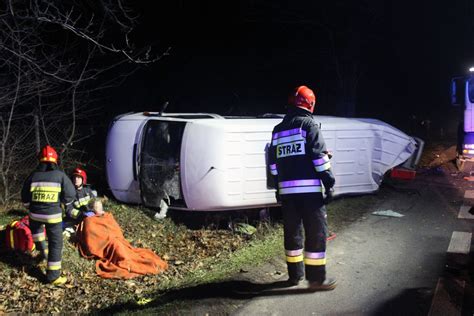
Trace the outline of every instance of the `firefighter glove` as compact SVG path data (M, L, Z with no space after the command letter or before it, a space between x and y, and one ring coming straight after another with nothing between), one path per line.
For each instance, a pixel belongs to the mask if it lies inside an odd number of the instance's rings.
M334 189L332 188L326 191L326 195L323 202L324 202L325 206L326 205L332 202L333 201L333 197Z

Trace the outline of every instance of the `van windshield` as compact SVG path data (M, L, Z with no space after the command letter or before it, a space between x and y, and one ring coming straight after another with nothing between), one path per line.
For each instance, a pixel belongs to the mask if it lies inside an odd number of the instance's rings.
M146 207L159 207L162 199L169 201L170 196L176 200L181 198L181 193L179 171L180 155L182 138L186 122L180 122L151 120L144 126L144 131L140 159L140 184L142 200Z

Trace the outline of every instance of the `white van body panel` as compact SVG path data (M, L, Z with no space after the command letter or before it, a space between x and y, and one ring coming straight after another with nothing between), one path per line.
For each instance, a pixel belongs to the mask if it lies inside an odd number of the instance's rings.
M385 172L409 159L416 150L416 140L388 124L374 119L354 119L335 117L321 117L315 116L316 121L321 122L321 128L328 150L334 154L331 160L332 170L336 179L335 195L348 194L368 193L377 191Z
M188 210L224 210L276 206L275 190L267 187L266 147L270 143L272 128L280 122L282 118L239 118L225 119L220 117L191 119L182 118L183 114L166 114L166 116L145 116L140 113L120 117L110 128L107 140L107 178L113 194L118 200L129 203L141 203L139 184L134 178L133 163L133 148L135 143L140 147L142 129L147 120L176 120L187 122L182 139L180 158L180 177L182 194ZM354 119L324 116L315 116L315 121L321 123L321 130L328 149L333 155L331 160L332 170L336 178L335 195L371 193L377 190L385 172L409 159L416 150L416 140L388 124L374 119ZM172 119L173 115L180 116L180 119Z
M267 189L267 173L265 157L265 149L271 138L271 132L274 126L281 120L267 119L228 119L224 120L201 120L187 125L183 138L183 149L181 153L182 175L182 187L186 205L191 209L207 209L211 206L215 209L250 208L257 206L276 205L274 190Z

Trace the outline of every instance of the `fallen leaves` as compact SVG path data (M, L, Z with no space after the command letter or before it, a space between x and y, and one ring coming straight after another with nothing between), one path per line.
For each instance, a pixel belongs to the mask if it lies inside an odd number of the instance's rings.
M35 265L31 259L17 254L2 255L0 263L0 313L59 313L76 312L85 313L92 312L121 303L133 302L139 305L145 305L151 302L155 294L163 290L160 286L163 282L167 284L172 281L182 280L199 269L212 270L213 264L219 260L226 260L226 256L245 246L249 239L255 238L255 231L249 226L241 226L241 232L226 229L204 228L193 230L175 223L168 217L158 223L148 216L146 211L135 207L115 204L107 201L106 208L110 210L121 226L125 236L135 246L146 247L151 249L169 263L169 268L161 274L139 277L132 280L110 280L102 279L95 274L95 261L80 257L77 250L68 239L64 239L63 260L63 273L69 280L61 288L42 283L39 279L46 266Z
M153 300L149 298L139 298L141 299L137 300L137 304L140 305L145 305L151 302Z

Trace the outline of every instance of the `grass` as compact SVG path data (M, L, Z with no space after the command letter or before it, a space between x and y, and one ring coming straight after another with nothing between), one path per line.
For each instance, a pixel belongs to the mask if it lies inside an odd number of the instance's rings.
M268 261L280 253L283 253L283 247L282 243L283 233L282 227L278 226L273 229L270 229L265 235L250 242L245 247L238 250L218 262L211 264L212 269L199 269L192 273L187 279L176 286L186 286L195 285L201 283L208 283L218 281L226 278L230 275L237 273L245 266L250 265L258 266ZM206 259L210 261L214 259Z
M265 235L250 242L243 248L216 262L211 258L207 259L204 267L188 274L181 280L172 281L162 287L164 288L156 294L147 302L151 306L138 306L138 311L134 306L126 305L125 309L122 307L111 310L113 311L120 310L120 314L131 314L135 313L144 314L174 315L186 313L191 310L196 303L194 300L189 300L186 296L174 298L170 300L165 297L167 294L166 290L174 291L179 293L180 289L184 289L183 294L192 291L199 292L198 288L204 289L203 285L224 283L230 279L245 267L251 267L255 268L277 256L283 253L283 246L282 242L283 234L282 226L271 227ZM227 304L217 297L213 304ZM226 312L232 307L224 306L218 313L220 314L224 309ZM196 297L202 294L196 293Z
M0 230L4 229L6 225L7 225L13 221L18 219L26 215L27 215L27 211L20 202L16 201L14 201L0 208Z
M212 218L219 219L219 215L197 214L191 215L195 226L198 219L203 222L200 228L190 228L178 220L180 213L169 212L170 217L158 222L153 219L153 212L141 207L125 205L109 200L104 205L106 210L111 212L122 228L126 239L135 247L152 249L160 256L168 261L169 268L165 273L140 277L132 280L106 280L95 276L95 260L88 260L81 257L72 240L66 237L63 249L63 272L69 280L65 287L58 289L43 285L37 278L39 268L44 270L45 264L37 265L26 255L8 253L0 257L0 312L33 312L44 313L57 312L58 307L63 312L78 311L95 311L125 304L129 306L139 306L138 302L146 301L172 290L220 280L237 271L245 264L258 264L274 256L281 245L281 228L278 224L254 223L258 230L255 234L247 236L225 228ZM0 213L0 223L6 224L21 217L25 214L15 211L5 211ZM60 306L43 304L53 293ZM38 294L35 300L27 299L33 288ZM232 220L251 222L251 218L243 217ZM229 220L229 215L222 215L225 221ZM23 284L20 289L11 284Z

